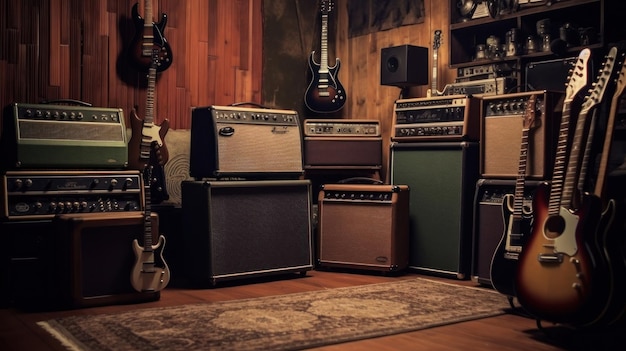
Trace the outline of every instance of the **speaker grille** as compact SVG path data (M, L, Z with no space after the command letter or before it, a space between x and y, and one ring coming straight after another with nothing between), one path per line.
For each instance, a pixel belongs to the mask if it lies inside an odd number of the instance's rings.
M30 139L69 140L90 141L112 141L110 142L120 141L125 142L125 136L123 126L119 123L109 123L71 122L37 121L28 120L19 120L19 140Z

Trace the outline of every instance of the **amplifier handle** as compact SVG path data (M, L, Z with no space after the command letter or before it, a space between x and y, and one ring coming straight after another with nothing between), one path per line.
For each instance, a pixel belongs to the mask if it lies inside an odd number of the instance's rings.
M254 106L260 108L266 109L270 109L270 107L258 103L252 102L237 102L230 105L231 106L240 106L245 105Z
M377 179L366 177L352 177L350 178L346 178L339 181L336 183L343 184L383 184L383 181Z
M56 99L58 100L45 101L41 102L44 104L48 104L67 105L73 105L90 107L93 105L90 103L73 99Z

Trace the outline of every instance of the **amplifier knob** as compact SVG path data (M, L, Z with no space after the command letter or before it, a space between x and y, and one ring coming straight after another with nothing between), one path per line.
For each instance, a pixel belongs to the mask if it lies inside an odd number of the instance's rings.
M51 212L55 212L57 208L57 204L54 202L50 202L48 208L50 213Z
M109 187L112 188L116 186L118 182L117 179L112 179L110 183L111 186Z
M23 182L20 178L14 180L14 187L17 189L21 189L23 184Z

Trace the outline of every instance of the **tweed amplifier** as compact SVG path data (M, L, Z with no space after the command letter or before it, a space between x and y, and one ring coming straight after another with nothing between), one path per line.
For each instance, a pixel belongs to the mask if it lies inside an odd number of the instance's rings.
M536 106L534 122L529 131L528 142L528 155L526 177L533 179L549 179L552 172L560 119L560 111L558 111L557 104L562 94L554 92L540 91L535 91L497 96L484 96L481 101L480 172L482 178L497 178L501 179L516 178L518 174L522 137L523 120L527 101L532 95L536 96Z
M128 212L141 211L143 207L143 195L142 178L138 171L9 171L3 177L1 190L3 197L0 207L2 211L1 215L11 220L16 219L42 219L51 218L60 214L83 213L118 212Z
M252 179L257 178L297 178L303 173L302 142L299 117L296 111L225 106L193 107L191 115L190 175L196 179L211 178L239 177Z
M389 272L404 270L409 264L409 189L408 185L360 184L324 184L318 196L318 264L322 266L351 268Z
M430 141L461 141L465 140L472 141L478 140L479 132L479 100L474 97L463 95L441 96L426 98L417 98L397 100L394 106L394 122L392 134L392 140L397 142Z
M380 169L382 165L382 139L380 131L379 121L351 119L330 120L326 119L306 119L304 123L304 169Z
M32 104L14 103L6 108L4 113L2 142L3 168L8 169L123 169L127 167L128 159L127 139L123 111L118 108L89 107L46 104Z

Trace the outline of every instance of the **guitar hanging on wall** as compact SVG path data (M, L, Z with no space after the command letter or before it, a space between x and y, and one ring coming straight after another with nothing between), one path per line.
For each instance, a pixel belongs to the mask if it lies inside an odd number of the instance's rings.
M312 78L305 94L305 105L312 111L318 113L331 113L339 111L345 105L346 99L346 94L344 89L337 76L340 68L340 59L336 57L336 62L334 66L328 66L328 45L327 41L328 23L328 15L332 9L333 5L332 0L322 0L321 5L321 15L322 19L321 34L321 42L320 63L315 62L315 50L310 54L309 63Z
M433 59L431 89L427 90L427 97L438 96L443 95L443 92L439 92L437 88L438 88L438 50L441 45L442 41L441 36L442 38L442 31L438 29L434 31L433 44Z
M164 34L165 27L167 22L167 15L162 13L161 20L157 23L152 21L153 17L152 4L152 0L144 0L145 18L140 17L138 9L138 2L132 7L132 16L135 23L135 35L129 52L131 64L140 72L146 72L151 66L153 62L152 58L154 49L157 52L158 62L156 69L159 73L165 70L172 64L173 57L171 48Z

